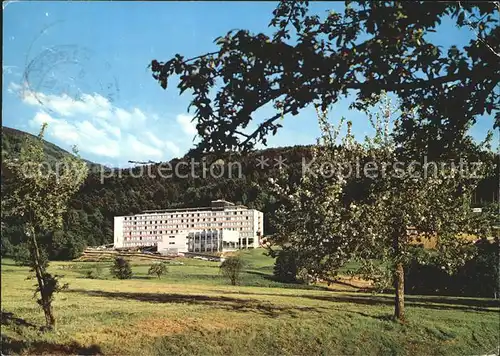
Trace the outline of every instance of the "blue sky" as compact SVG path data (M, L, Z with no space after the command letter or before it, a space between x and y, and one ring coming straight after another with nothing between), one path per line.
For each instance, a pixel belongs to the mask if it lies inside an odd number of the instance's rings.
M214 39L232 29L241 28L257 32L271 33L268 27L276 2L26 2L11 2L3 11L3 125L37 133L43 121L49 123L46 139L66 149L77 143L83 157L92 161L116 167L126 167L128 160L165 160L183 155L191 147L196 132L187 112L190 96L179 97L174 80L166 92L153 80L147 67L152 59L167 60L177 53L193 56L215 49ZM319 134L313 110L306 110L298 116L286 118L282 123L284 128L268 140L268 146L279 146L314 143ZM465 45L474 34L466 30L459 30L446 20L438 33L432 36L443 45ZM331 113L333 120L344 116L354 121L354 131L360 135L370 132L368 121L359 113L347 111L347 103L336 104ZM472 134L480 140L492 126L492 118L485 117L472 129ZM330 8L342 9L343 3L319 2L312 4L312 11L319 13ZM258 113L265 115L265 109Z

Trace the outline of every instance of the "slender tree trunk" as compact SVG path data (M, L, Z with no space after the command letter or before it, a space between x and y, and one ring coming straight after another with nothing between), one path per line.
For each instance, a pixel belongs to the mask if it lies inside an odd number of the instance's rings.
M404 268L402 263L398 262L395 267L395 275L394 273L395 281L395 312L394 317L401 322L405 322L404 298Z
M34 230L31 226L28 229L28 234L31 241L32 246L31 253L33 261L33 268L35 272L40 292L41 305L45 315L46 323L46 327L49 329L53 329L55 326L55 319L53 314L52 305L50 298L47 294L47 290L45 285L44 272L40 255L40 253Z
M405 321L404 298L404 267L402 261L399 260L400 256L400 237L402 233L406 233L406 229L404 232L400 231L395 231L393 238L393 243L394 255L396 262L394 272L395 303L394 316L395 320L397 320L401 322Z

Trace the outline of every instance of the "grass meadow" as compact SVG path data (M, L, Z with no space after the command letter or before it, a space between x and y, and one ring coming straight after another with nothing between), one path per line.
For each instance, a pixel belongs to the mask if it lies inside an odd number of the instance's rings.
M500 311L498 301L486 299L443 297L407 296L407 324L391 322L393 296L357 292L354 288L343 285L307 287L280 283L272 279L272 260L259 249L241 253L248 263L239 286L232 286L219 274L218 263L189 259L178 259L185 265L170 265L168 274L160 279L146 275L151 261L132 261L133 279L117 280L109 277L110 262L51 262L51 271L64 276L63 282L69 283L69 288L55 297L54 310L57 322L56 331L43 333L38 330L44 323L43 313L33 298L33 280L27 280L28 268L16 266L11 260L3 259L1 272L2 354L198 355L450 355L480 355L497 353L500 335ZM87 271L96 269L98 264L102 267L101 279L86 278Z

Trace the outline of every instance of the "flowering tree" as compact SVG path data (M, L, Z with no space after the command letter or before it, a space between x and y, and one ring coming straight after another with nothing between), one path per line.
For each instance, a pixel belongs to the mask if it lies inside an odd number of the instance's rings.
M40 245L39 240L43 233L55 230L62 227L63 217L70 199L77 191L87 176L88 170L86 163L79 157L76 148L73 149L74 156L68 155L53 165L49 165L45 159L43 136L47 125L45 123L36 139L27 136L17 159L9 159L4 161L7 174L13 181L5 195L6 197L2 202L2 209L5 216L15 216L21 219L29 248L30 254L30 265L35 274L37 281L35 296L39 291L40 295L38 302L43 309L45 314L47 329L55 328L55 320L52 308L53 295L65 287L60 285L58 276L48 272L48 261L46 253Z
M301 264L307 266L310 274L327 279L334 277L338 268L351 259L362 261L360 272L376 281L383 288L392 280L395 290L395 318L404 322L404 267L413 259L414 242L423 238L433 238L437 241L435 250L419 254L420 258L437 258L447 270L452 271L471 257L469 243L459 235L470 231L477 234L485 231L477 229L471 217L470 196L485 169L459 169L455 162L445 161L423 163L418 161L411 142L405 147L395 143L393 132L399 129L400 121L390 119L392 109L388 101L382 108L381 113L369 116L376 134L362 142L356 141L351 131L351 123L347 122L347 134L341 138L340 133L343 123L338 127L334 127L327 121L327 113L318 109L318 114L322 135L315 148L313 161L303 167L303 175L299 184L290 184L286 175L272 183L274 192L282 197L284 203L278 213L278 232L274 238L274 243L293 247L301 251ZM472 159L482 148L478 145L463 153L463 159Z

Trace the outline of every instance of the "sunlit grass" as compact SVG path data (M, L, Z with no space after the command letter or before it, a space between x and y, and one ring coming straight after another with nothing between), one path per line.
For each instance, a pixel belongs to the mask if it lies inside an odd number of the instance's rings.
M109 263L103 263L103 279L85 279L85 271L94 268L97 263L52 262L51 270L64 275L64 281L70 284L69 290L58 295L53 306L57 321L57 331L43 334L36 329L44 322L42 310L34 303L32 288L35 280L25 280L29 269L15 266L8 259L2 262L2 311L14 314L3 320L2 335L4 353L99 353L113 355L258 355L367 354L448 355L493 353L499 343L499 307L493 300L465 298L420 297L412 296L407 298L408 324L401 325L389 320L392 313L392 300L390 296L376 296L361 293L298 289L271 280L272 260L258 251L246 252L247 270L239 286L231 287L218 272L218 263L184 259L185 265L170 266L167 275L161 279L147 276L148 263L133 263L134 279L121 281L111 278L108 273Z

